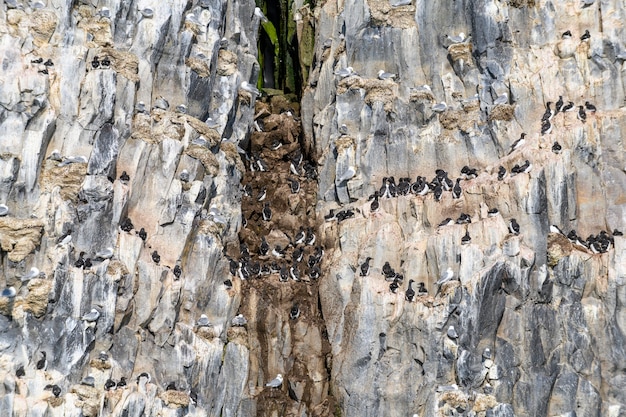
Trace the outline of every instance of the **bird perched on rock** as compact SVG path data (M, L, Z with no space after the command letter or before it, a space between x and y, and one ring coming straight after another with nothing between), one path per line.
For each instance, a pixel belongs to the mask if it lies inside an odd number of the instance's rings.
M82 316L81 320L88 322L95 322L99 319L100 315L100 313L97 309L93 308L92 308L90 312Z
M277 374L276 378L267 383L266 382L266 387L275 388L280 388L283 382L283 377L281 374Z
M91 64L93 69L97 69L100 65L100 62L98 56L95 56L92 61Z
M351 179L355 176L356 172L356 170L354 166L349 166L337 180L338 183L343 183L341 182L347 181Z
M590 112L595 113L597 109L596 109L595 105L592 104L588 101L586 101L585 104L585 109Z
M580 37L580 40L583 41L590 39L591 36L589 30L585 30L584 34Z
M559 96L559 98L557 102L555 104L555 114L557 114L560 110L561 112L562 106L563 108L564 102L562 96Z
M137 231L137 234L144 242L147 238L147 233L143 227L142 227L138 233Z
M405 299L410 302L412 302L415 296L415 292L412 288L412 285L414 281L413 279L409 280L408 287L405 293Z
M526 133L522 133L519 139L514 142L511 146L511 148L509 154L513 153L516 150L520 148L525 143L525 139Z
M399 284L397 280L393 280L389 286L390 290L393 294L396 294L399 287Z
M579 106L579 111L578 109L577 117L581 122L585 123L586 121L586 112L584 107L583 106Z
M291 178L287 178L287 179L290 183L290 189L292 194L296 194L300 191L301 187L299 181L296 180Z
M454 327L455 326L450 325L447 331L447 336L451 338L452 339L456 339L459 337Z
M442 102L435 104L432 106L432 110L435 112L440 113L446 111L448 106L447 105L445 102Z
M515 218L514 218L510 220L509 225L509 230L511 234L518 235L520 232L520 227Z
M272 212L268 202L267 201L264 205L262 212L262 217L264 221L270 221L272 216Z
M460 198L462 194L462 190L460 184L461 179L459 178L456 179L456 183L454 186L452 190L452 196L454 199L458 199Z
M47 353L44 351L42 351L41 354L41 358L37 361L36 365L36 369L39 370L45 370L47 366Z
M345 78L351 76L358 75L353 69L351 66L345 68L336 70L334 73L336 75L342 78Z
M307 229L307 233L304 244L308 246L313 246L316 240L316 236L312 228L310 227L308 228Z
M25 370L23 365L22 365L17 368L15 373L17 378L21 378L21 377L25 376Z
M450 281L454 279L454 274L452 268L448 267L445 272L441 275L440 279L436 282L436 285L441 286L445 283Z
M261 239L261 243L259 247L259 254L262 256L266 256L269 251L270 247L265 238L265 236L262 236Z
M455 223L454 220L448 217L449 218L444 219L443 221L439 223L438 227L441 227L453 225Z
M555 141L551 149L555 154L557 154L561 153L562 149L562 148L558 141Z
M469 244L471 242L471 238L469 234L469 231L466 231L466 233L461 239L461 244L464 245Z
M551 120L555 113L554 112L551 108L551 106L552 102L547 102L546 105L546 109L542 117L542 121L548 120L549 121Z
M387 260L383 266L382 271L382 272L386 280L391 280L395 277L396 273L395 272L388 261Z
M201 314L200 318L197 320L196 325L199 327L206 327L211 326L210 322L208 318L205 314Z
M151 257L153 261L157 264L159 264L161 258L157 251L156 250L152 252Z
M251 94L253 94L257 96L261 93L260 92L257 88L245 81L244 81L240 84L240 88L245 91Z
M568 30L564 32L563 33L561 36L562 39L567 39L572 37L572 34L570 30Z
M31 267L31 268L28 273L27 273L21 277L20 278L22 282L25 282L38 277L40 274L40 273L39 269L35 267Z
M378 78L381 80L393 80L396 78L396 74L392 73L385 72L385 71L381 69L378 73Z
M175 265L173 271L173 273L176 278L180 278L181 274L182 274L182 270L180 266L181 265Z
M121 230L128 233L129 232L134 228L134 227L131 220L129 218L125 218L120 225Z
M126 171L123 171L119 178L121 182L127 182L131 179L130 178Z
M300 317L300 310L298 304L296 304L298 303L294 304L290 310L290 319L294 320Z
M247 319L242 315L244 314L237 314L231 321L231 325L235 327L242 327L246 325L247 323Z
M550 134L552 130L552 125L549 120L545 120L542 122L541 133L543 135Z
M574 103L570 101L570 102L567 103L569 104L565 104L562 109L562 112L567 112L571 111L574 107Z
M9 214L9 210L8 206L4 205L5 204L0 204L0 217L3 217Z
M494 217L498 215L499 214L499 210L497 208L493 208L488 210L488 217Z
M370 205L370 212L374 213L378 211L380 206L380 204L378 200L379 195L377 190L374 194L374 199Z
M372 259L371 257L366 257L365 261L361 264L360 269L360 276L364 277L369 275L370 268L370 264L369 264Z

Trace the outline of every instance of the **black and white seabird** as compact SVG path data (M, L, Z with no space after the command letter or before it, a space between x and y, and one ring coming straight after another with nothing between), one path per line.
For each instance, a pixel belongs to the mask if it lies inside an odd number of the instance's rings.
M46 61L42 64L47 67L54 66L54 63L53 62L50 58L46 60Z
M226 288L226 290L231 290L233 286L232 281L230 279L226 279L223 283Z
M266 387L275 388L280 388L283 382L283 376L279 373L274 379L267 383L266 382Z
M396 188L397 195L403 196L409 194L411 186L410 183L410 179L408 178L400 178L399 182Z
M591 35L590 36L589 30L585 30L584 34L580 37L580 40L583 41L590 39Z
M109 58L108 57L104 57L101 62L101 65L103 68L106 67L108 68L110 66L111 62Z
M262 256L266 256L269 251L270 247L265 238L265 236L262 236L261 239L261 243L259 247L259 254Z
M180 265L175 265L173 271L173 273L176 278L180 278L180 277L182 273L182 267L181 269Z
M559 96L559 98L555 105L555 114L557 114L562 109L564 102L562 96Z
M460 184L461 179L457 177L456 182L452 190L452 196L454 199L458 199L461 197L462 191Z
M454 326L450 325L446 333L448 337L452 339L456 339L459 337L458 334L455 329Z
M366 257L365 261L360 265L360 269L361 273L360 276L364 277L369 275L370 267L370 265L369 264L372 259L371 257Z
M588 101L586 101L585 104L585 109L590 112L596 112L597 109L596 109L595 105L592 104Z
M130 179L129 175L125 172L127 171L123 171L119 178L121 182L128 182Z
M17 378L21 378L21 377L25 376L25 370L23 364L16 369L16 373L15 373Z
M428 290L426 288L424 283L423 282L419 282L418 285L418 296L423 296L427 294L428 292Z
M119 382L117 384L117 388L122 388L126 387L127 384L126 379L125 377L121 377Z
M272 255L275 257L280 258L284 258L285 254L285 252L283 248L279 245L276 245L274 249L272 249Z
M440 223L439 223L438 227L442 227L452 225L455 223L454 220L448 217Z
M552 129L552 125L549 120L546 120L542 122L541 133L542 135L549 134L551 133Z
M399 287L399 284L397 280L394 280L389 286L390 290L393 294L397 294L396 293Z
M465 213L461 213L459 217L456 221L456 224L467 224L471 223L471 216Z
M117 385L113 380L109 378L105 383L104 385L104 389L107 391L109 391L115 389Z
M60 395L62 391L61 389L58 385L54 384L49 384L44 387L44 390L51 390L55 398L58 398Z
M503 166L499 166L498 170L498 174L497 179L500 181L502 181L506 175L506 168Z
M37 361L36 365L36 369L39 370L45 370L47 366L47 353L44 351L42 351L41 354L41 358Z
M443 189L441 185L437 185L434 190L434 198L437 202L441 200L443 192Z
M311 279L316 280L320 277L321 273L321 272L320 268L316 265L309 269L309 271L308 274Z
M570 101L570 102L567 103L569 104L565 104L562 109L562 112L566 112L571 111L574 107L574 103Z
M522 133L519 139L514 142L511 146L511 148L509 154L513 153L514 151L518 149L525 143L525 139L526 133Z
M567 30L567 31L563 33L561 37L564 39L565 38L571 38L572 36L572 34L570 30Z
M295 180L291 178L287 178L287 179L290 183L290 189L292 194L295 194L299 192L301 187L299 181Z
M0 294L1 297L3 297L11 299L15 297L17 293L16 289L12 286L4 288Z
M621 230L615 229L614 228L612 235L615 236L623 236L623 232L619 231Z
M469 244L471 242L471 238L469 234L469 231L466 231L466 233L461 239L461 244L464 245Z
M294 250L292 254L292 259L294 262L295 263L299 263L302 261L304 254L304 247L299 247Z
M551 225L549 229L551 233L554 233L564 235L564 234L559 227L555 225Z
M270 221L272 216L272 212L269 205L269 202L266 202L264 205L262 212L262 217L264 221Z
M305 244L308 246L312 246L314 245L316 240L316 236L312 228L310 227L308 228L307 229L307 234L305 240Z
M497 208L493 208L488 210L488 217L494 217L498 215L499 214L499 210Z
M409 280L408 287L405 293L405 298L408 302L412 302L415 296L415 292L412 288L412 285L414 281L413 279Z
M585 123L586 121L586 114L585 109L583 106L579 106L579 111L578 109L577 118L582 121L581 122Z
M542 117L542 121L549 120L547 121L551 120L554 115L554 111L551 108L551 106L552 102L547 102L546 105L546 109Z
M97 69L100 65L100 62L98 56L95 56L92 61L91 64L93 69Z
M160 260L160 256L156 250L152 252L151 256L153 261L157 264L159 264Z
M386 279L392 279L396 276L395 272L388 261L387 260L383 266L382 271L382 272Z
M510 220L509 225L509 230L511 234L518 235L520 232L520 227L515 218L514 218Z
M260 202L265 200L267 195L267 191L266 187L263 187L261 191L260 190L259 194L256 200Z
M131 220L129 218L125 218L120 225L121 230L128 233L129 232L134 228L134 227Z
M144 241L147 239L147 233L143 227L142 227L138 233L137 233L140 238Z
M297 282L300 281L300 272L298 268L296 263L293 263L289 270L289 273L292 279Z
M298 318L300 315L300 310L298 304L296 304L298 303L294 304L290 310L290 319L294 320Z
M272 151L273 150L277 150L281 148L282 146L282 142L279 140L277 139L273 141L270 147Z
M370 205L370 212L376 212L379 210L380 204L378 200L378 192L377 190L374 194L374 199Z
M39 64L43 63L43 58L40 57L34 60L31 60L31 63Z
M303 243L306 237L306 233L303 226L300 226L299 230L295 236L294 239L294 245L298 245Z
M557 154L561 153L562 149L561 145L557 142L559 141L555 141L551 149L555 154Z
M282 282L287 282L289 279L289 270L286 265L283 265L280 270L279 275L279 280Z

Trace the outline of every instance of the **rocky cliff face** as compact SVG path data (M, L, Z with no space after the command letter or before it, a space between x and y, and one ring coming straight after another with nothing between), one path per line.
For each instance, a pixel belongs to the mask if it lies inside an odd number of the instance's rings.
M310 75L299 104L284 96L260 97L253 87L260 71L256 56L260 17L252 1L4 2L0 14L2 73L0 88L0 244L1 250L0 355L0 416L329 416L514 416L626 416L626 240L617 232L626 226L625 102L626 8L620 1L551 2L541 1L331 1L290 5L300 42L301 72ZM554 110L560 97L575 108L544 115L548 101ZM284 380L278 387L265 386L279 374ZM369 271L360 271L367 256L371 258ZM315 48L307 48L314 30Z

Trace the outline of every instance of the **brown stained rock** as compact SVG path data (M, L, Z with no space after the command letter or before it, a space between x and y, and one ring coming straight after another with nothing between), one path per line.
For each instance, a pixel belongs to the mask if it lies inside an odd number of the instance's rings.
M424 89L425 90L411 90L409 97L410 102L425 101L431 102L435 99L432 92Z
M210 76L210 68L206 61L201 59L194 57L186 59L185 63L192 71L196 72L198 76L202 78L206 78Z
M516 8L529 7L534 7L535 5L535 0L508 0L509 5Z
M227 331L227 337L229 342L232 342L249 348L248 343L248 333L245 327L241 327L229 327Z
M208 146L213 147L220 143L221 139L220 134L214 129L209 127L202 121L192 116L188 115L184 115L183 120L190 126L198 133L206 138L210 145Z
M101 49L102 56L107 56L110 58L112 67L118 74L131 81L135 82L139 81L138 68L138 58L136 55L129 52L107 47Z
M484 412L496 406L498 402L494 396L478 393L475 398L472 410L477 413Z
M245 167L241 158L237 150L237 146L234 143L225 141L220 144L220 150L224 152L225 158L230 164L235 166L239 172L245 172Z
M93 387L86 385L81 384L72 386L70 392L75 394L79 397L75 405L81 408L83 413L85 417L94 417L98 415L100 403L99 393L97 389Z
M46 311L48 303L48 295L52 288L52 281L43 279L34 279L29 281L27 288L28 288L28 292L25 298L16 304L22 306L24 311L30 312L37 318L42 317Z
M547 255L548 265L552 267L556 266L561 259L565 257L570 255L573 249L571 242L564 236L558 233L551 233L548 235L547 248Z
M63 397L58 397L50 396L46 400L51 407L55 408L61 406L64 402L65 401Z
M111 363L108 361L104 361L97 358L95 358L90 360L89 365L93 368L97 369L101 371L105 371L111 369Z
M220 49L218 55L217 74L221 76L229 76L233 74L237 71L237 55L234 53L225 49Z
M472 59L472 44L468 42L463 43L454 43L449 46L448 49L449 54L452 61L457 61L462 59L466 63L471 63Z
M509 121L513 120L515 107L513 105L505 104L501 104L494 106L489 115L489 121L498 120L505 121Z
M32 252L39 246L44 226L42 221L38 219L19 219L7 216L0 219L0 246L2 250L8 253L8 257L11 262L20 262L26 258L26 256Z
M458 110L448 110L444 112L439 116L439 121L442 126L445 129L449 130L453 130L457 128L460 121L462 121L466 116L464 111Z
M279 95L270 97L270 105L272 113L279 116L281 112L287 111L298 112L299 108L299 104L296 100L296 96Z
M360 88L366 90L365 101L366 103L371 106L376 102L382 102L384 105L385 111L390 112L393 108L393 103L398 94L397 89L397 84L390 80L367 79L355 76L345 78L338 83L337 90L337 94L343 94L349 89Z
M84 5L78 6L78 14L80 17L77 24L78 27L93 36L91 43L97 46L103 47L112 45L112 37L110 20L94 15L94 8Z
M251 93L248 92L241 89L239 89L238 94L238 99L241 104L248 106L250 106L252 102L252 97Z
M204 235L221 236L226 229L225 225L211 221L207 220L202 220L204 221L199 222L196 228L197 233Z
M189 395L181 391L169 390L165 391L159 396L166 405L171 408L183 408L188 406L190 402Z
M468 403L468 398L466 394L460 391L456 390L454 391L450 391L444 392L439 395L438 399L440 403L444 403L448 406L455 409L459 407L464 408L462 409L467 409Z
M56 187L60 187L60 195L63 200L77 201L78 194L87 171L87 163L74 163L59 167L56 161L46 160L40 178L40 184L44 192L51 192Z
M415 5L408 5L396 7L392 7L388 1L366 0L370 10L371 19L371 23L376 26L390 26L404 29L414 27L416 26L415 17Z
M43 10L37 10L32 15L30 28L34 36L33 40L36 45L40 46L48 42L56 29L58 19L57 16L54 12Z
M197 336L209 341L219 336L219 335L216 330L213 326L204 326L202 327L198 327L195 331Z
M109 262L106 273L109 278L114 282L118 281L124 276L129 274L129 270L124 263L114 259Z
M215 176L219 173L219 163L216 158L214 154L207 148L203 146L191 144L186 150L185 153L191 157L200 161L205 169L210 175Z

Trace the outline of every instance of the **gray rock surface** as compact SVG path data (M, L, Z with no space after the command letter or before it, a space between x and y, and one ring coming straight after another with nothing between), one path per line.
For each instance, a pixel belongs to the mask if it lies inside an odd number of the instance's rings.
M626 416L626 239L611 232L626 229L625 91L626 5L616 0L580 3L525 0L356 1L294 2L291 7L305 82L301 104L281 95L259 98L241 83L256 84L260 68L256 58L260 19L251 0L50 2L6 1L0 8L0 203L8 207L0 221L0 398L0 416L432 416ZM465 165L478 169L476 178L463 178L458 200L450 193L374 198L386 177L432 180L439 167L454 181ZM576 110L551 117L552 132L540 133L546 103L560 98L579 106L589 101L598 108L579 121ZM550 230L551 224L584 240L605 230L612 244L600 250ZM260 252L262 240L285 250L285 259ZM353 210L352 218L323 221L330 211ZM424 284L428 294L408 295L408 280ZM252 276L255 266L287 270L285 283L277 270ZM395 270L397 290L382 272L386 261ZM445 218L457 219L464 212L472 222L438 226ZM301 227L315 243L294 243ZM528 160L533 169L513 175L512 168ZM371 256L369 275L361 277L360 264ZM522 147L509 151L522 132L528 134ZM265 386L279 373L285 378L279 387ZM265 221L261 213L266 202L274 215ZM293 192L287 179L299 179L300 191ZM453 277L440 285L436 282L450 268ZM238 313L246 317L244 326L232 325ZM520 233L510 231L511 218L519 223ZM379 80L380 69L398 76ZM499 166L507 168L505 179L498 180ZM304 161L289 166L300 150ZM350 66L352 76L335 75ZM325 250L321 262L309 260ZM315 47L307 44L314 29ZM95 308L97 319L84 316ZM551 151L557 140L563 151Z

